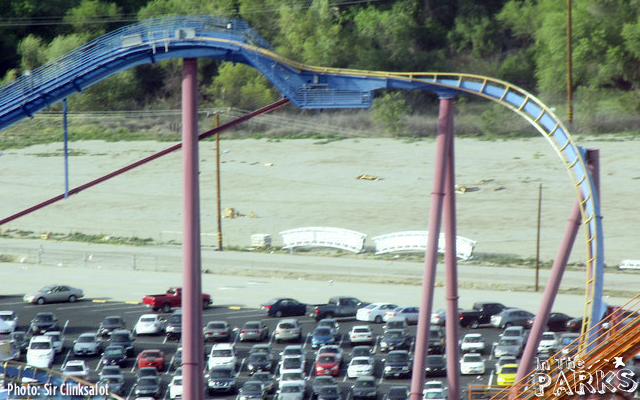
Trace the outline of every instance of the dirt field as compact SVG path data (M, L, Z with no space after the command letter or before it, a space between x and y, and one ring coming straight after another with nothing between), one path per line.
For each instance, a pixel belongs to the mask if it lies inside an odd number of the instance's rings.
M427 230L433 178L434 141L407 142L393 139L350 139L328 143L310 139L274 141L245 139L221 141L221 197L222 211L232 207L239 216L222 219L223 246L250 246L252 234L270 234L274 245L282 244L279 232L299 227L322 226L350 229L367 234L366 247L373 247L372 237L398 231ZM546 141L541 138L501 141L456 140L456 182L466 187L466 192L457 195L457 234L476 241L475 253L535 257L536 247L539 188L542 184L540 254L543 262L555 256L575 198L575 191L561 161ZM1 227L2 232L31 231L35 234L80 232L113 236L150 238L157 242L180 241L182 226L182 153L178 151ZM617 265L621 259L640 259L637 247L640 218L634 204L640 191L640 173L636 170L639 141L577 141L582 146L600 149L603 221L605 236L605 258L608 265ZM15 150L4 150L0 158L0 217L6 217L64 192L64 167L61 142ZM173 143L88 141L70 143L69 188L83 184L172 145ZM217 244L215 150L213 141L200 144L200 168L201 222L204 246ZM571 258L573 262L585 261L584 235L581 231ZM378 180L360 180L355 178L363 174L375 176Z

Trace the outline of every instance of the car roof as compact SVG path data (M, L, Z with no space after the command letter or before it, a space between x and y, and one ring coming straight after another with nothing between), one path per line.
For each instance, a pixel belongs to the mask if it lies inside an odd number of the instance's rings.
M213 345L212 349L233 349L234 347L235 346L231 343L217 343Z

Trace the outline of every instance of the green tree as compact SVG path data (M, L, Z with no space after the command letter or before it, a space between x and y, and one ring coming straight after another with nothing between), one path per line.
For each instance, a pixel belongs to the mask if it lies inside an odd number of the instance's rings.
M237 107L245 109L256 109L272 102L278 99L279 95L278 91L268 82L266 78L255 69L243 64L224 63L220 66L218 76L214 79L212 87L209 90L209 95L215 104Z
M108 3L97 0L82 0L81 4L67 11L64 21L72 25L75 32L82 33L90 39L100 36L112 30L119 25L109 21L117 20L122 14L116 3Z
M384 127L386 131L395 136L403 135L402 134L407 124L403 120L403 116L407 115L410 111L401 92L397 91L393 92L386 92L381 96L375 98L372 108L372 118L375 123Z

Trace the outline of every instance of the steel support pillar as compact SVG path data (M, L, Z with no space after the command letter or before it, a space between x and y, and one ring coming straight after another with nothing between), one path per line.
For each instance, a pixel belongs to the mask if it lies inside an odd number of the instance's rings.
M203 356L204 352L202 332L202 313L200 236L198 161L197 87L197 59L183 59L182 90L182 116L183 168L183 254L182 331L183 353L182 357L183 377L183 392L182 399L187 400L204 400L204 360Z
M422 283L422 291L416 337L415 353L410 390L410 400L421 400L425 374L425 365L428 349L430 318L433 302L433 296L438 255L438 243L442 216L445 182L447 170L447 161L449 154L449 141L447 132L452 132L453 113L452 109L453 99L440 97L439 122L436 143L436 151L434 169L434 181L431 196L431 205L428 229L427 247L425 253L425 264Z
M561 283L562 278L576 238L579 229L582 223L580 205L580 201L578 198L573 206L567 226L557 254L551 269L549 277L543 293L542 299L532 327L530 331L516 376L515 382L518 382L526 376L533 370L534 364L534 359L537 354L537 350L542 334L546 329L546 323L552 310L553 305ZM586 158L589 170L594 178L595 188L597 192L599 187L598 170L599 163L597 150L588 150ZM511 399L517 398L518 394L517 389L515 386L510 395Z
M458 300L457 261L456 256L457 252L456 241L457 236L456 221L455 178L454 135L452 110L448 114L447 131L448 149L445 185L444 212L445 248L445 264L446 278L445 282L446 308L446 318L445 322L446 336L446 352L448 392L448 399L460 399L460 368L459 361L460 355L458 339L459 335L458 331L459 325Z

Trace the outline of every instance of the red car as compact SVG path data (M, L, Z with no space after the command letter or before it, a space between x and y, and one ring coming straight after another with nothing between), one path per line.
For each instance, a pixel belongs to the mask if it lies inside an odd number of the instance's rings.
M163 351L156 349L149 349L141 352L137 357L137 364L138 368L149 367L155 367L159 371L163 371L165 368L165 355Z
M317 376L321 376L326 375L336 376L339 374L340 366L340 360L335 354L331 353L322 353L317 355L315 366L315 371Z

